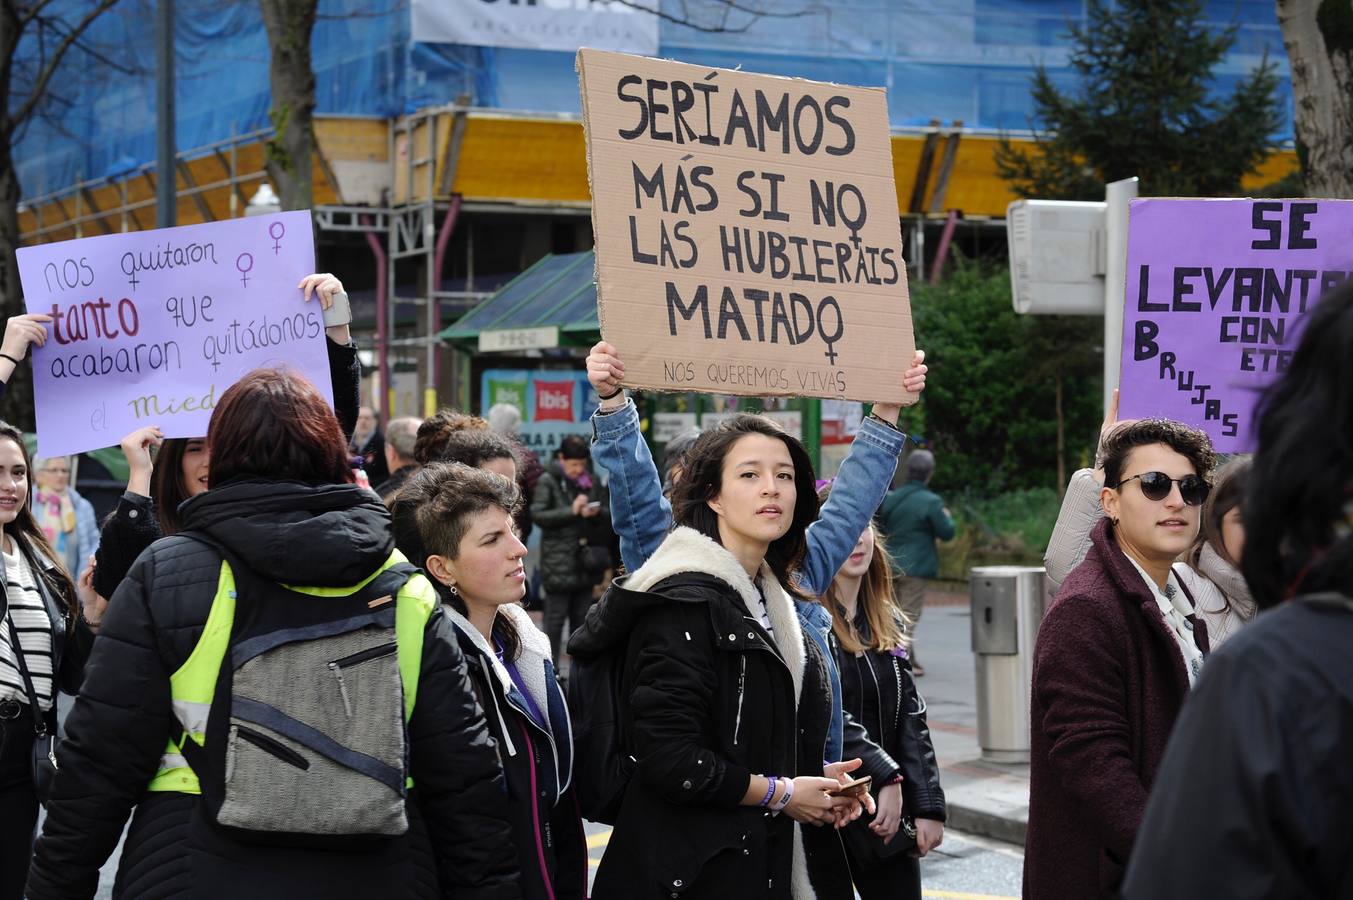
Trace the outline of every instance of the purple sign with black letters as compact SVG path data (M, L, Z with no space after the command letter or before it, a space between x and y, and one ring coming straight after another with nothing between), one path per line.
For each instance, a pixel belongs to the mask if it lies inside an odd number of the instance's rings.
M1353 274L1353 200L1144 199L1132 201L1129 217L1127 272L1120 386L1120 418L1166 417L1205 429L1220 453L1240 453L1254 450L1253 411L1262 390L1290 365L1302 320L1323 293Z
M65 455L117 444L124 435L149 424L160 427L167 438L205 436L212 410L227 387L255 368L284 366L302 374L332 403L322 311L315 298L305 303L297 284L315 269L310 211L298 211L144 232L100 236L18 249L17 257L28 312L52 315L45 346L32 348L38 447L43 456Z

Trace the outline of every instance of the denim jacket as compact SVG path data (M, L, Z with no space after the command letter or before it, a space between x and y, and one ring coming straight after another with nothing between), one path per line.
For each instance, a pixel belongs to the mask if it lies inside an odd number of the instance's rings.
M905 434L866 418L838 472L830 495L817 520L807 528L807 552L798 575L798 586L805 592L821 597L849 556L883 499L906 438ZM636 406L631 401L611 413L593 413L593 459L608 471L612 525L619 538L623 566L635 572L659 546L672 526L671 506L661 489L661 478L646 442L642 438ZM828 761L842 758L844 730L840 678L829 642L831 623L829 611L814 602L796 601L800 622L828 659L833 692L833 712L827 747Z

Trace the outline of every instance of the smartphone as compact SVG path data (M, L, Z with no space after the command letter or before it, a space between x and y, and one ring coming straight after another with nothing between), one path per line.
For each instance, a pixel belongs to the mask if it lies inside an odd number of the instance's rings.
M837 789L827 792L834 796L862 796L868 789L872 781L872 776L867 775L861 778L842 783Z
M600 509L601 505L600 501L592 501L588 503L587 502L586 507L590 509Z
M325 328L350 324L352 317L348 293L341 291L334 295L332 305L323 312L323 320Z

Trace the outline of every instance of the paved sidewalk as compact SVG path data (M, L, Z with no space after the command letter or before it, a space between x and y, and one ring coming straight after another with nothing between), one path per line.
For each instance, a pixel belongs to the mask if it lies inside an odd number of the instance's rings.
M970 643L970 615L967 595L933 592L928 594L926 609L918 629L917 656L927 671L918 683L927 704L928 723L942 772L942 785L946 794L951 828L1023 845L1027 823L1029 788L1029 766L982 762L977 737L976 683L974 659Z

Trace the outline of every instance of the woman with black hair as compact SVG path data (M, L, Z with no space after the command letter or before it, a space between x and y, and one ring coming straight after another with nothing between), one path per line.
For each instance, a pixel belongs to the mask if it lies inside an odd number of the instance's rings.
M596 898L684 897L847 898L853 894L840 842L831 830L805 826L843 825L860 815L862 800L830 793L861 761L822 761L833 708L827 661L813 640L806 640L792 602L798 591L791 576L806 553L805 531L817 514L814 473L804 447L765 418L740 414L702 436L690 450L687 469L672 495L675 528L641 568L609 591L574 643L600 653L613 646L625 654L623 695L628 698L622 730L637 763L594 885Z
M1258 445L1243 510L1246 539L1242 568L1259 609L1267 611L1211 657L1178 723L1155 786L1124 887L1126 898L1281 898L1297 900L1353 897L1353 670L1353 352L1353 282L1323 297L1308 317L1288 368L1265 392L1256 411Z
M1194 614L1192 599L1172 565L1195 541L1215 456L1207 434L1179 422L1147 418L1116 429L1103 444L1104 486L1099 500L1105 515L1091 532L1092 546L1084 562L1068 576L1042 621L1035 646L1031 696L1031 746L1030 799L1024 873L1025 898L1109 898L1117 890L1141 822L1142 812L1176 717L1209 649L1205 625Z
M433 462L407 481L392 509L398 546L430 575L469 666L472 682L498 750L506 781L505 806L512 824L524 898L531 900L585 900L588 872L586 837L571 786L573 746L569 715L550 655L550 645L520 604L526 589L523 562L527 550L515 533L513 514L521 499L514 478L454 462ZM490 432L465 432L502 441Z

